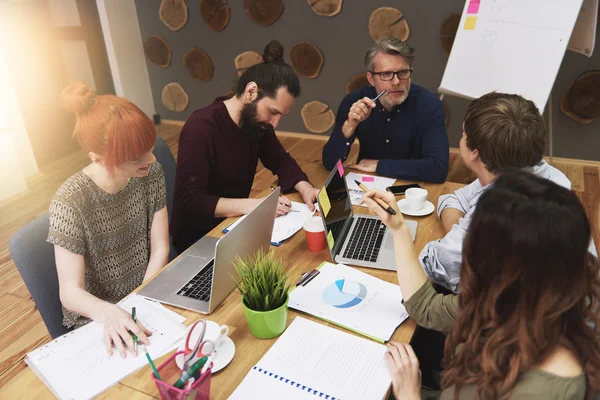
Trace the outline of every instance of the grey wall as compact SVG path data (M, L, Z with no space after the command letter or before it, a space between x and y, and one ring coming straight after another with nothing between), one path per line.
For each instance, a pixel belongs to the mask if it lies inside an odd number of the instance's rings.
M312 11L305 0L284 0L284 13L274 24L266 28L253 23L245 16L242 0L229 0L231 18L227 27L222 32L212 32L202 20L199 11L199 0L187 0L189 15L187 24L179 31L173 32L164 25L158 15L160 0L136 0L136 4L142 40L153 34L160 35L170 43L173 49L172 64L166 69L147 62L156 109L163 119L186 120L195 109L204 107L231 88L237 77L233 60L240 53L251 49L261 54L264 47L271 39L278 39L284 46L288 63L290 46L299 41L308 41L317 45L323 54L325 61L320 74L316 79L301 78L302 92L292 112L281 121L279 129L296 132L307 132L300 115L301 105L313 100L319 100L329 105L334 111L345 94L345 85L353 75L364 72L363 57L372 42L368 29L368 19L374 9L385 6L396 7L404 13L411 28L410 43L417 52L413 82L435 92L441 80L448 57L439 44L438 35L440 24L449 13L462 12L464 0L344 0L341 13L334 17L322 17ZM561 157L600 160L600 118L589 125L580 125L562 114L558 107L560 96L583 71L590 69L600 69L600 47L591 59L568 51L555 84L553 101L554 117L554 156ZM198 47L209 53L215 68L212 80L206 83L193 79L184 68L183 55L193 47ZM178 81L190 95L190 104L184 112L179 113L166 110L161 101L162 89L168 82ZM468 104L467 100L445 96L452 117L448 131L451 146L457 147L461 134L462 117ZM595 42L600 43L600 36Z

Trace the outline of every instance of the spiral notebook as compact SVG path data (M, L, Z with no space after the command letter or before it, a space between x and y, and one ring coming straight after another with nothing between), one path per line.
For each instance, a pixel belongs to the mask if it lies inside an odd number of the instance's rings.
M384 357L387 348L382 345L297 316L284 333L264 356L248 373L229 399L237 400L253 398L264 400L274 400L313 399L317 397L323 399L384 399L390 387L391 381Z

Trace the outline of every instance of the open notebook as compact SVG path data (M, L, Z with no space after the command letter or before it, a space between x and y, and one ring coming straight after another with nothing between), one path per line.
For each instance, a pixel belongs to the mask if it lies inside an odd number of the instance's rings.
M264 400L285 400L322 398L327 399L383 399L390 388L391 381L384 357L387 347L297 316L284 333L264 356L249 372L229 399L238 400L253 398Z

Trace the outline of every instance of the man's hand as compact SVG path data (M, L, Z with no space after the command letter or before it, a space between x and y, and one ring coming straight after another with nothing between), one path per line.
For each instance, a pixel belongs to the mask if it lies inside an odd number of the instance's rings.
M365 97L355 102L351 107L349 111L347 119L342 129L343 134L346 138L350 138L354 132L358 124L368 118L370 114L372 109L376 107L376 103L368 97Z
M377 168L378 162L378 160L363 159L357 164L348 165L347 168L363 172L370 172L375 173Z
M295 188L302 196L305 203L311 211L314 211L314 202L315 202L319 192L319 189L313 187L310 183L305 181L301 181L296 184Z
M291 209L291 202L287 197L283 196L279 196L278 201L276 212L276 217L282 216L288 214Z

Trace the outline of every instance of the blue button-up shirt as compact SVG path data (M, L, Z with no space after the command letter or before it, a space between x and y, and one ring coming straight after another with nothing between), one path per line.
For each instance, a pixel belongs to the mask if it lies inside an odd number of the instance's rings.
M335 127L323 151L322 157L325 168L331 171L338 159L345 160L355 139L358 138L360 145L358 160L365 159L379 160L376 172L381 175L407 180L435 182L444 182L448 174L449 162L449 147L445 123L444 109L440 100L432 93L420 86L412 84L407 99L390 111L385 110L379 101L376 102L377 106L366 120L358 124L353 136L348 139L343 136L342 127L348 117L348 113L353 103L364 97L374 98L376 94L375 87L368 85L345 96L338 109Z

